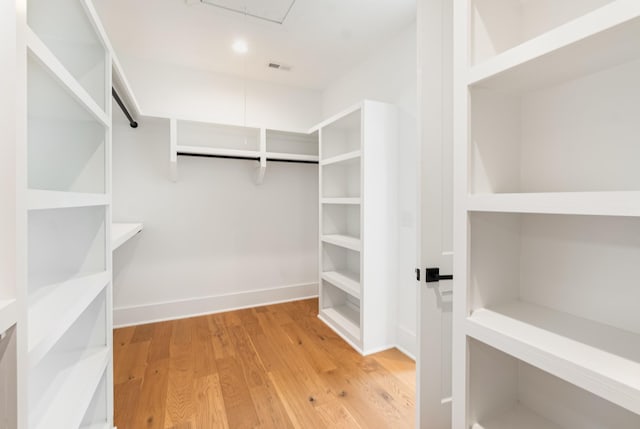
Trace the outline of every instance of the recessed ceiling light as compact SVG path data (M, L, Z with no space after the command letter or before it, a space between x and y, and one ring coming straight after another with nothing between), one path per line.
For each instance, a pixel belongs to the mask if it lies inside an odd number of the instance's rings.
M232 50L238 54L244 54L248 52L248 45L246 41L241 39L237 39L232 45Z

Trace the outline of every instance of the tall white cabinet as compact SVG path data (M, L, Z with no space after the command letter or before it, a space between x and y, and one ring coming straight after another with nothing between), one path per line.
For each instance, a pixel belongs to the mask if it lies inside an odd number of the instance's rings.
M637 163L640 158L640 3L636 0L460 0L455 2L455 247L453 427L457 429L532 428L640 428L640 294L640 170Z
M390 348L394 343L394 294L397 247L395 232L396 183L398 136L397 111L394 106L380 102L364 101L314 128L320 132L320 264L319 317L363 355Z
M2 213L2 229L12 223L15 239L2 240L2 252L18 256L13 260L4 258L0 281L0 302L13 298L18 335L9 335L9 345L16 343L15 384L4 377L4 367L14 359L4 360L4 339L0 345L1 428L113 428L111 261L110 225L111 221L111 57L90 2L75 0L17 0L2 19L10 23L8 34L15 34L13 58L2 48L2 61L15 62L15 83L4 95L10 94L15 128L14 140L1 142L11 148L7 163L13 163L13 198L7 198L3 189L2 208L14 209L15 217ZM15 418L4 416L8 403ZM0 311L0 321L6 312Z

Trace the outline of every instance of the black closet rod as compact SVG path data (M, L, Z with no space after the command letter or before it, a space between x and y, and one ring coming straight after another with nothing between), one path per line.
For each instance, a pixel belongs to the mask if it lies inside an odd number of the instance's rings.
M137 128L138 124L133 118L126 107L114 88L112 86L112 95L115 100L125 115L128 120L130 124L131 128Z
M258 157L244 156L219 155L207 154L197 154L181 152L178 152L177 155L180 156L202 157L209 158L236 159L243 160L259 161L261 159ZM267 161L276 162L298 163L307 164L318 164L318 161L302 160L292 160L286 159L272 158L266 157Z

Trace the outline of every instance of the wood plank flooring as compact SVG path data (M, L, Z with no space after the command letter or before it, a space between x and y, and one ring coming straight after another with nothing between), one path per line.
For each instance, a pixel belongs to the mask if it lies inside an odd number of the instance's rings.
M179 320L118 329L114 331L115 387L115 423L119 429L318 428L413 428L415 404L415 363L398 350L394 349L363 358L317 318L317 299L306 300Z

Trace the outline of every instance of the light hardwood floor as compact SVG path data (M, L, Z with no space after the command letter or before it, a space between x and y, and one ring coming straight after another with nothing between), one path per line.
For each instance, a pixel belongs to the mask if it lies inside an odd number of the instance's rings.
M415 403L415 363L395 349L365 357L359 355L317 318L317 299L312 299L205 316L118 329L114 333L115 383L115 423L119 429L305 428L413 428Z

